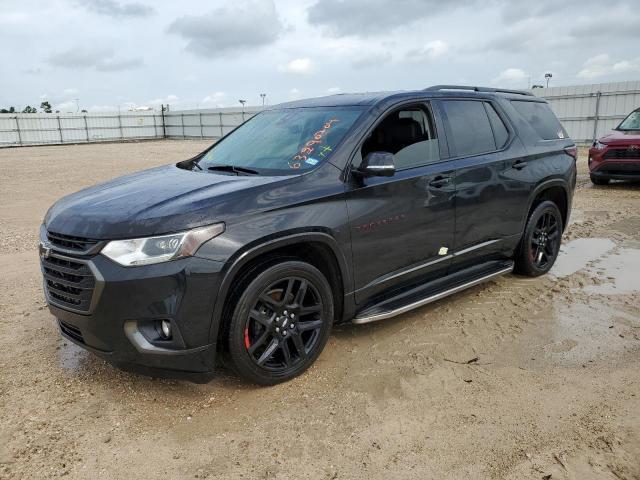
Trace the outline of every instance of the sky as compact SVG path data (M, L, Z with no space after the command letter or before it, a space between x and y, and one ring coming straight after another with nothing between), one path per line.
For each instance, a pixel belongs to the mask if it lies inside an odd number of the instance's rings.
M462 84L522 88L545 83L544 73L551 73L550 86L640 80L640 0L526 0L231 0L184 0L179 2L166 0L0 0L0 108L38 106L45 100L59 111L109 111L170 103L171 109L235 107L242 98L249 105L262 105L262 92L268 105L299 98L350 92L421 89L434 84Z

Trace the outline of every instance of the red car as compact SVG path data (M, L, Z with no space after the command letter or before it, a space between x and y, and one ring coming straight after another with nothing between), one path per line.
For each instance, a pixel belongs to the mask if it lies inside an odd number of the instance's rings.
M589 151L589 158L588 162L591 181L597 185L606 185L611 179L624 180L640 180L640 108L632 112L613 130L607 135L595 141Z

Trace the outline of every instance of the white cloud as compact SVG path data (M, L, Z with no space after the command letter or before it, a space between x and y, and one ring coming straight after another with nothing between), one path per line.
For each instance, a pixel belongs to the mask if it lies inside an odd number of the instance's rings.
M621 73L636 72L640 71L640 57L630 60L625 60L618 62L613 65L613 71L616 73Z
M640 56L634 59L622 60L614 62L608 54L603 53L595 56L591 57L583 64L583 68L578 72L577 77L589 79L606 76L631 73L640 72Z
M118 109L118 107L114 105L94 105L86 109L90 112L116 112Z
M159 106L164 104L165 105L169 103L179 103L181 98L176 95L170 94L163 98L154 98L153 100L149 100L147 103L154 106L159 107ZM137 106L134 104L132 104L133 107Z
M512 86L516 85L521 87L525 87L527 85L521 85L528 80L528 76L526 72L519 68L509 68L504 70L496 77L491 80L491 84L501 86Z
M286 72L296 74L307 74L312 73L314 69L314 65L311 59L307 57L302 58L297 58L292 60L285 66L280 68L280 70Z
M62 113L74 113L78 111L77 105L75 101L67 101L54 105L53 107L53 111L59 111Z
M429 42L422 47L417 49L409 50L406 55L408 59L416 61L435 60L440 59L448 53L450 49L449 45L445 42L441 40L435 40Z
M223 107L226 96L225 92L218 91L220 92L215 92L206 96L202 99L201 104L204 107L212 107L219 108Z

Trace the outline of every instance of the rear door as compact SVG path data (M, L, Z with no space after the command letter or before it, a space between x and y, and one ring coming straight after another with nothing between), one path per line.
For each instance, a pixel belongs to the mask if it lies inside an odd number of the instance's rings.
M452 270L458 270L479 262L508 255L520 235L522 211L526 209L531 185L522 181L522 173L519 165L526 153L522 145L497 104L486 99L458 99L442 99L441 104L450 152L456 159L456 222Z
M425 281L446 274L450 261L449 250L452 246L455 222L455 192L453 163L445 160L447 148L439 134L443 128L441 121L435 118L428 103L412 103L395 109L382 117L362 143L352 163L355 168L369 151L385 151L395 154L396 174L391 177L352 178L347 200L351 232L356 302L362 304L372 297L392 288L415 281Z

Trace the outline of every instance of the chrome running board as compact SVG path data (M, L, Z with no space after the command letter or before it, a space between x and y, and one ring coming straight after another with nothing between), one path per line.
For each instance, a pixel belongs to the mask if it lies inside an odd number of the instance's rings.
M363 324L387 319L404 313L414 309L436 301L463 290L505 274L509 273L513 271L513 263L509 267L503 268L485 276L476 279L459 285L429 296L414 302L392 310L368 316L360 317L355 317L351 322L355 324Z

